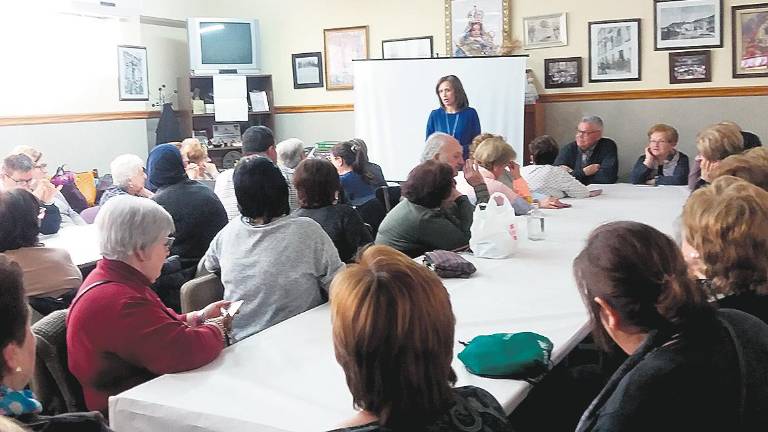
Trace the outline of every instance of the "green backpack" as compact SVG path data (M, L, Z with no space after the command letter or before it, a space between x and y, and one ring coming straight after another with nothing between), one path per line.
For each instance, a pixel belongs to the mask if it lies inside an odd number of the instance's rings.
M501 333L477 336L468 343L462 343L466 346L457 356L463 362L469 372L476 375L493 378L509 378L535 381L550 369L553 344L547 337L531 332L522 332L518 333Z

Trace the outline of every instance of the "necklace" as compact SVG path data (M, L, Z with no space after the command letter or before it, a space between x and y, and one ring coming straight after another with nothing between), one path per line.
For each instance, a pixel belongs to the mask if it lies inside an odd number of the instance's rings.
M458 113L455 113L454 123L453 124L453 128L449 128L449 123L448 114L445 110L446 132L450 132L450 135L455 137L455 132L457 125L459 117Z

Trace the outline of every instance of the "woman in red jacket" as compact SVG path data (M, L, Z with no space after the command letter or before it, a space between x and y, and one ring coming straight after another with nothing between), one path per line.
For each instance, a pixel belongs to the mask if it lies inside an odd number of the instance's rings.
M96 223L100 236L100 247L103 258L83 283L69 311L67 327L67 343L69 368L82 385L87 407L92 410L106 411L108 398L161 374L185 371L200 367L214 360L225 346L230 321L221 316L220 309L227 306L227 302L215 302L200 311L180 315L165 306L150 286L159 275L173 239L170 235L174 229L172 218L161 206L153 201L126 195L113 198L100 210Z

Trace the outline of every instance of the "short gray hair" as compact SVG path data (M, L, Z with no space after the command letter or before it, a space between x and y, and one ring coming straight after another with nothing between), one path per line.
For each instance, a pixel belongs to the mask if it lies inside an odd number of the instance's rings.
M144 168L144 162L140 157L133 154L124 154L115 158L110 165L110 169L113 181L114 184L120 186L126 186L130 178L135 175Z
M592 124L599 127L600 130L604 129L603 128L603 121L599 116L593 115L586 115L588 116L583 116L580 121L580 123L587 123Z
M292 169L296 167L301 162L304 149L304 142L296 138L290 138L280 142L276 146L276 150L278 161L278 163Z
M153 200L129 195L119 195L108 200L106 204L100 209L95 220L95 224L99 235L99 242L101 254L106 258L116 260L124 260L139 250L145 250L161 238L175 231L173 220L167 211Z
M423 152L421 158L422 163L428 160L434 159L436 155L440 152L441 147L450 139L454 137L446 133L442 132L434 132L427 138Z

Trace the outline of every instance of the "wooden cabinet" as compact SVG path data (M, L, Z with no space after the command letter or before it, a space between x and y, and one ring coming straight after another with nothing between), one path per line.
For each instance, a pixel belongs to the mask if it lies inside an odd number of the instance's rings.
M192 101L192 94L197 88L200 98L208 103L212 102L213 86L213 76L192 76L179 78L178 82L179 94L179 120L182 133L187 137L200 136L204 134L209 140L213 140L213 124L239 124L241 135L249 126L263 125L268 127L274 131L275 125L275 112L272 79L271 75L246 75L246 81L247 91L262 91L266 93L269 107L269 111L261 112L252 112L249 99L249 107L248 120L239 122L230 121L222 122L215 122L215 113L193 114ZM240 153L240 147L209 145L209 156L219 169L228 169L236 156L236 152Z
M538 103L525 105L524 114L523 165L530 165L530 154L528 146L533 139L544 134L544 107L542 103L536 102Z

